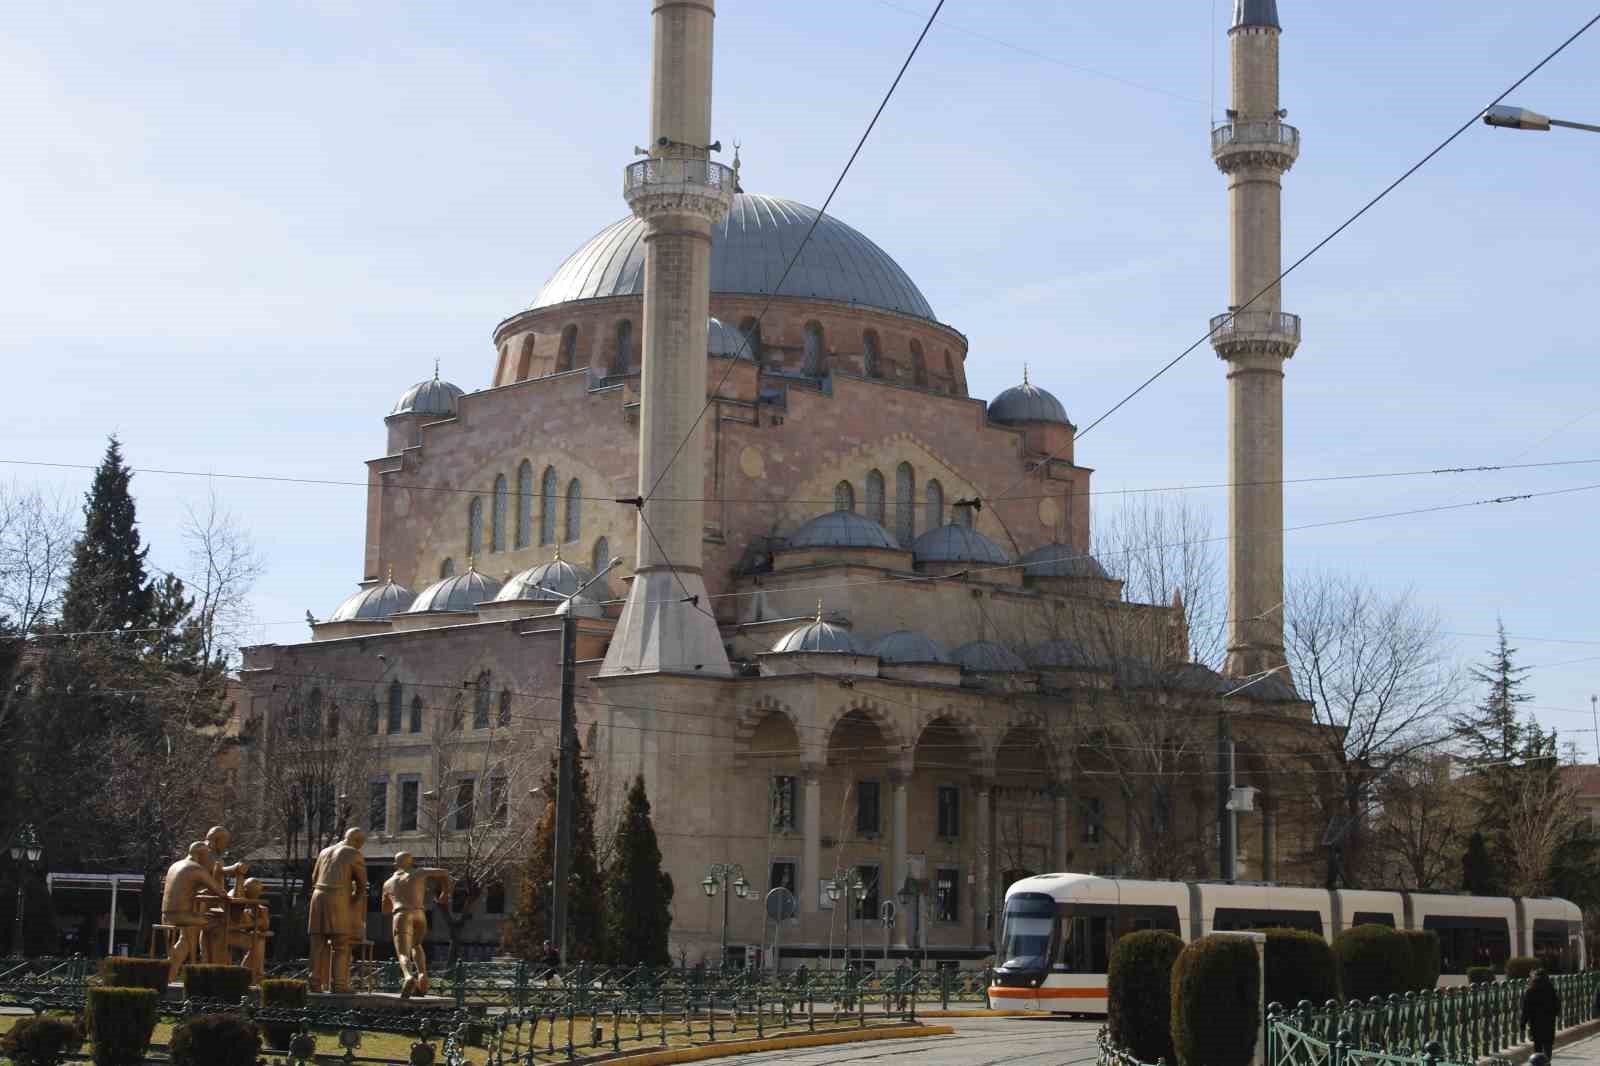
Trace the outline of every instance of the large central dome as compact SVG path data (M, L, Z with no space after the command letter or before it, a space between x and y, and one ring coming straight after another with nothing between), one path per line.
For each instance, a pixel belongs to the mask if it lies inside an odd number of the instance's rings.
M931 307L904 270L864 234L833 217L823 215L778 295L839 301L937 320ZM795 201L739 192L725 221L714 229L710 286L713 293L770 295L819 212ZM542 288L530 309L578 300L643 294L644 222L631 216L609 225L568 258Z

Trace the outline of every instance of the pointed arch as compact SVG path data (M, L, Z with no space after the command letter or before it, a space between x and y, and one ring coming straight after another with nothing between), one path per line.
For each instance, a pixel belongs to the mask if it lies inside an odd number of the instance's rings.
M608 371L608 376L623 376L628 374L632 365L633 325L631 319L622 319L615 326L615 349L610 367Z
M915 538L915 475L912 466L907 462L901 462L896 469L895 496L895 534L902 547L909 548Z
M926 484L924 491L926 502L926 509L925 523L927 529L936 529L944 524L944 494L941 482L936 479L930 479Z
M580 539L581 527L582 488L579 479L574 478L569 481L566 492L564 542L574 542Z
M886 520L885 483L883 474L877 468L867 471L865 479L865 516L882 525Z
M852 484L845 479L836 484L834 491L834 510L839 511L855 512L855 494Z
M764 363L760 321L754 317L747 317L742 320L739 328L750 357L758 366Z
M596 540L591 553L591 572L597 574L609 563L611 557L608 538L603 536Z
M448 557L441 561L439 569L439 580L441 580L454 576L455 566L453 559Z
M866 377L874 379L881 378L882 374L880 359L881 355L878 335L875 330L868 329L863 332L863 369Z
M509 492L507 478L502 473L495 477L491 511L490 551L498 553L506 550L506 523L509 506Z
M528 547L531 542L534 487L533 482L533 469L529 460L525 459L519 465L517 473L517 486L515 548L520 549Z
M527 380L531 375L532 359L534 352L535 336L531 333L524 338L520 351L516 375L516 381Z
M812 320L807 322L804 328L804 357L801 372L809 376L820 377L825 373L825 337L823 328L818 321Z
M387 705L386 722L387 732L391 734L397 734L401 732L403 724L403 690L400 682L396 680L391 682L387 695Z
M470 499L468 506L467 523L466 552L469 558L474 558L481 554L482 542L483 506L481 497L475 496Z
M927 368L922 346L918 340L911 340L910 345L913 384L918 387L928 387L928 377Z
M420 694L415 694L411 702L408 726L408 732L414 734L422 733L424 705Z
M558 477L553 466L546 466L541 480L540 545L548 545L556 542L557 530L557 513Z
M954 396L966 396L965 388L962 383L951 352L947 349L943 352L945 372L949 380L950 391Z
M556 374L574 370L578 328L575 324L568 324L563 329L560 339L555 370Z

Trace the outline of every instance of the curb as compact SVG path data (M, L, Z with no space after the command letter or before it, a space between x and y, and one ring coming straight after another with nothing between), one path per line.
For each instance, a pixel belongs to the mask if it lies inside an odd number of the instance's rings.
M1554 1042L1554 1047L1559 1048L1588 1038L1600 1032L1600 1019L1570 1027L1557 1033ZM1480 1059L1479 1063L1487 1064L1492 1062L1496 1064L1510 1063L1514 1066L1527 1061L1533 1055L1533 1046L1530 1042L1516 1045L1495 1056Z
M919 1016L929 1018L1030 1017L1050 1017L1053 1013L1047 1011L1012 1009L1000 1010L974 1008L972 1009L960 1009L919 1011Z
M888 1028L855 1030L736 1041L615 1056L605 1060L611 1063L624 1063L628 1066L663 1066L755 1052L782 1050L891 1039L950 1035L955 1032L951 1026L929 1025L910 1025Z

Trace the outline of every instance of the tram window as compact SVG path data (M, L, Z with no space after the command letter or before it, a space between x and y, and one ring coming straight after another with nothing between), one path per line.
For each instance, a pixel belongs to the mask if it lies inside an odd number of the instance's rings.
M1315 911L1302 911L1240 908L1217 908L1213 915L1212 929L1219 931L1241 931L1280 928L1293 929L1323 934L1322 914Z
M1423 929L1435 931L1439 935L1442 974L1464 974L1470 966L1502 966L1510 952L1509 926L1506 919L1448 915L1431 915L1424 918Z
M1577 947L1581 934L1581 923L1570 923L1564 920L1535 918L1533 922L1533 952L1547 971L1555 973L1570 973L1578 970L1578 956ZM1569 928L1578 935L1569 937Z
M1067 972L1085 974L1106 972L1110 942L1112 938L1112 917L1099 915L1073 914L1063 922L1063 941L1060 957L1061 965Z
M1364 912L1356 911L1353 917L1353 926L1368 925L1379 925L1394 928L1395 922L1393 914L1388 912Z
M1133 931L1150 930L1160 930L1176 933L1180 932L1178 908L1174 906L1146 906L1124 905L1116 908L1116 919L1115 933L1119 937Z
M1043 970L1047 967L1052 954L1052 942L1057 926L1055 901L1051 897L1038 893L1020 893L1006 901L1001 936L1003 969Z

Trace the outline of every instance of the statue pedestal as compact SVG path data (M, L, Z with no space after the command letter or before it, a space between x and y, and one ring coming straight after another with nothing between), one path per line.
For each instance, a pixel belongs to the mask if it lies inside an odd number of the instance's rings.
M308 993L307 1008L315 1011L360 1010L402 1010L427 1012L440 1011L454 1011L456 1002L451 998L436 996L414 996L403 1000L398 992L364 992L330 993Z

